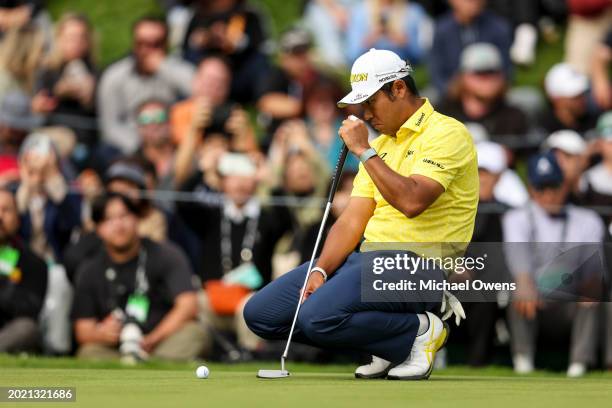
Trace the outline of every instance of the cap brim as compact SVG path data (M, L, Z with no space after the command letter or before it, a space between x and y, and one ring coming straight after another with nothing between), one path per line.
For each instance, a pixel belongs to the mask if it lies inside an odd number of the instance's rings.
M343 108L349 105L354 105L363 103L365 101L380 89L385 84L380 84L380 86L369 91L358 90L358 91L354 90L352 91L339 101L337 104L338 107Z

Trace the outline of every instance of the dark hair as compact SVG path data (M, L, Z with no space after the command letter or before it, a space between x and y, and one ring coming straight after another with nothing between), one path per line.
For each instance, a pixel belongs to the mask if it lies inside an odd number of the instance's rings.
M417 97L420 95L415 82L411 75L406 76L398 79L387 83L382 86L381 89L387 96L391 96L391 91L394 81L402 81L413 95Z
M220 52L212 51L200 59L197 64L198 69L204 62L212 60L216 60L220 62L225 66L233 77L232 64L229 58Z
M140 24L145 23L152 23L161 25L164 29L164 40L167 41L169 32L169 29L165 19L158 15L145 15L140 17L133 23L131 31L132 35L133 35Z
M93 201L92 206L92 219L96 225L98 225L105 220L106 209L110 202L116 199L120 200L131 214L139 218L139 212L138 208L129 198L122 194L112 192L108 192L103 195L98 197Z

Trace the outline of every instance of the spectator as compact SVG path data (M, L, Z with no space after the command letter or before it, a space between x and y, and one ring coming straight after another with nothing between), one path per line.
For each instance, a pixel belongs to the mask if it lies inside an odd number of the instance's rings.
M467 45L478 42L486 42L495 45L502 55L503 69L508 79L511 74L511 64L509 54L509 50L512 40L512 33L510 25L505 19L485 10L485 0L449 0L452 10L439 18L436 24L432 49L430 57L430 73L433 84L441 97L446 93L449 82L458 70L460 65L462 51Z
M141 237L150 239L157 242L162 242L167 239L168 229L168 225L166 217L164 213L153 205L150 198L144 194L148 191L146 176L143 167L135 161L126 159L117 161L107 169L105 176L106 191L122 194L131 199L134 204L139 210L139 214L138 232Z
M312 44L310 36L306 31L299 29L291 29L283 34L280 43L279 66L274 68L266 77L259 81L257 94L258 96L257 107L260 112L260 118L266 129L266 137L262 143L265 151L269 147L273 133L283 120L296 118L302 115L304 107L303 102L309 90L320 78L309 53Z
M604 238L605 227L597 214L593 211L566 204L566 190L563 184L563 173L551 151L531 158L528 164L528 172L531 200L524 208L509 211L504 217L503 224L506 258L517 286L509 313L514 370L518 373L530 373L534 368L536 336L538 325L552 318L557 327L562 327L564 320L571 319L572 329L570 352L570 363L567 373L571 378L584 375L588 364L593 362L595 350L597 308L588 303L557 302L569 293L572 299L584 299L579 292L573 292L571 288L578 288L590 282L582 280L582 270L592 273L604 273L586 261L593 257L593 246L583 245L589 243L599 246ZM573 272L572 280L564 279L560 286L550 286L550 274L555 268ZM524 243L547 243L537 245ZM600 284L603 275L598 277Z
M262 78L266 76L269 66L265 52L267 36L263 20L260 14L244 0L224 0L214 1L200 0L195 3L195 13L187 29L183 45L183 54L185 58L195 64L199 63L201 59L211 54L220 53L229 59L233 78L232 84L231 99L241 103L248 103L253 102L255 97L256 78Z
M568 193L568 200L573 203L578 203L579 183L582 174L588 164L587 149L587 144L579 134L571 130L561 130L551 134L545 141L543 145L544 150L553 150L557 161L563 172L565 187Z
M612 206L612 112L608 111L600 116L597 126L597 133L598 139L594 150L600 152L602 158L601 162L590 168L584 172L579 182L579 187L582 201L585 205L600 206ZM607 226L612 226L612 216L609 215L603 218Z
M193 75L193 67L187 63L167 55L166 45L167 37L167 26L163 20L150 17L142 17L133 26L133 43L132 54L111 65L102 76L98 93L97 106L104 140L109 144L116 147L125 154L134 153L139 146L135 111L145 100L156 99L169 104L189 95L190 91L190 82Z
M414 65L418 65L424 58L431 45L432 37L432 23L425 11L419 4L405 0L366 0L352 9L347 30L347 63L350 64L362 54L371 48L385 49L393 51L403 59L408 60Z
M254 130L251 124L247 113L237 105L232 104L227 101L230 78L230 73L223 59L216 57L208 57L201 62L193 84L194 97L188 100L175 105L172 110L171 120L173 135L178 146L175 169L175 186L182 186L193 174L196 169L194 161L194 153L199 152L204 156L209 157L217 151L214 146L220 146L237 151L245 152L257 150L257 144ZM204 166L212 165L212 171L207 173L207 177L214 176L216 165L212 162L206 159ZM214 147L210 152L205 149L206 144Z
M588 78L575 70L567 64L561 63L552 67L545 76L544 86L549 102L549 108L539 117L539 127L548 134L559 130L568 129L576 131L584 137L589 131L595 128L597 117L588 110L587 104Z
M9 92L21 91L30 98L33 94L35 77L36 71L39 67L42 61L44 41L42 33L37 29L30 25L28 25L9 31L0 44L0 103Z
M335 69L343 69L346 65L345 51L346 47L345 35L350 21L350 10L359 5L360 0L311 0L306 3L303 19L305 27L311 34L313 38L319 60L324 64Z
M175 146L172 140L170 132L170 125L168 117L168 107L165 103L155 100L150 100L144 102L137 110L137 115L138 131L141 141L141 148L138 154L154 166L154 174L157 181L155 184L161 190L172 190L174 186L174 170Z
M46 114L46 125L65 126L70 128L76 133L78 146L75 155L76 161L83 165L89 157L97 142L97 125L95 118L94 94L97 80L97 73L93 56L93 28L85 15L68 13L61 17L56 26L54 48L51 54L40 71L35 86L35 95L32 102L32 108L36 113Z
M40 336L38 324L38 317L43 305L47 287L47 267L43 260L36 256L27 246L22 244L18 236L19 222L19 216L15 199L12 193L6 190L0 190L0 259L2 260L0 270L0 352L4 353L8 352L31 351L37 350L40 345Z
M210 56L204 58L199 65L192 83L192 97L173 106L171 112L171 124L174 141L178 144L185 138L191 129L192 124L197 123L197 119L202 119L203 133L223 131L233 134L233 149L241 151L252 150L257 148L254 131L250 125L245 111L237 104L233 103L229 100L232 75L228 62L220 56Z
M605 40L597 45L593 54L593 59L591 65L591 76L593 95L598 106L603 110L608 110L612 108L612 83L609 75L612 58L612 30L609 30Z
M159 244L145 238L141 239L138 233L138 211L129 198L114 193L96 200L92 213L98 233L104 244L99 252L79 267L73 308L74 330L78 347L77 356L81 358L109 358L118 357L122 354L135 353L141 358L146 357L146 353L158 358L172 360L191 360L200 355L206 345L206 334L201 326L195 322L197 310L197 299L188 262L180 250L169 244ZM134 342L128 343L128 330L134 331L134 326L128 322L137 322L136 334L129 339Z
M440 106L440 111L462 122L476 122L482 124L490 135L502 144L504 143L504 136L514 136L514 139L525 140L529 127L527 116L520 109L510 106L506 101L506 93L508 86L508 81L503 70L503 62L501 53L494 45L486 43L475 43L466 47L461 54L461 61L460 70L454 82L449 86L449 90L445 99Z
M254 162L247 155L234 153L225 153L220 158L217 169L220 176L220 190L225 196L221 207L214 206L209 203L195 203L181 202L176 205L182 217L202 240L202 255L204 269L198 272L204 282L213 279L220 279L231 270L238 267L245 262L253 262L262 278L261 283L269 282L271 278L271 260L275 244L285 231L290 228L291 222L287 209L283 207L276 208L272 211L262 207L254 195L257 186L256 169ZM234 248L230 253L227 247ZM231 231L225 231L227 225ZM224 232L220 231L223 224Z
M589 73L589 64L592 59L594 50L599 42L604 39L606 33L612 25L612 3L608 0L567 0L569 14L568 19L568 24L565 41L565 61L579 72L585 75Z
M247 299L249 292L259 288L272 279L272 258L277 242L292 225L288 210L284 207L264 208L254 196L257 185L255 164L244 154L226 153L221 158L218 165L221 189L225 197L219 206L202 203L178 202L177 206L179 213L201 240L201 256L203 268L198 272L206 286L206 298L203 302L202 308L205 319L215 326L224 325L238 334L238 344L251 351L257 347L258 341L246 327L242 314L242 308Z
M80 213L81 201L79 197L69 192L69 187L60 170L60 164L55 146L49 137L42 133L33 133L26 138L21 147L19 157L20 176L21 180L16 195L17 207L21 217L21 229L20 234L38 256L49 261L56 261L61 260L61 254L68 243L73 230L80 225Z

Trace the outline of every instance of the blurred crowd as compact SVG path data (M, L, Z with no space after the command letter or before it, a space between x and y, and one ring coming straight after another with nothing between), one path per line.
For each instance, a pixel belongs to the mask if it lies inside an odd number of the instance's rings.
M345 115L360 113L358 106L342 112L335 106L346 87L351 62L370 48L391 49L430 77L420 90L439 111L466 123L478 148L481 188L474 242L574 242L603 244L612 241L612 93L610 67L612 52L612 1L597 0L304 0L301 20L274 40L267 10L259 3L240 0L161 1L165 15L140 17L131 27L131 46L124 57L103 68L97 61L96 29L86 14L66 13L53 22L42 1L0 1L0 352L41 351L50 354L76 353L81 358L120 357L138 361L151 356L168 359L276 357L276 349L251 333L242 319L242 308L252 292L311 257L331 174L342 145L336 133ZM469 318L457 337L464 355L446 357L477 366L489 364L504 346L517 372L531 372L536 365L537 334L570 346L568 375L580 376L590 367L612 368L612 309L609 304L590 301L553 306L537 297L538 260L518 262L531 254L513 255L505 262L525 297L467 306ZM542 72L541 87L516 86L518 71L528 71L562 41L565 55ZM349 199L358 159L348 158L330 218L336 219ZM304 359L327 358L304 348Z

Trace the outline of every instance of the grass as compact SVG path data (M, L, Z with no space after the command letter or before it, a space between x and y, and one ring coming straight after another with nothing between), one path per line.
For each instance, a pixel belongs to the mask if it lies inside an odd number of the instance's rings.
M113 407L222 406L227 407L317 407L324 406L345 407L397 407L491 407L553 406L557 408L587 405L591 408L609 406L611 395L612 373L592 373L580 380L569 380L559 373L538 372L526 377L514 376L510 369L494 367L479 370L457 367L435 372L429 381L413 382L398 382L382 380L355 380L352 375L353 366L321 366L291 363L292 378L280 380L259 380L254 376L258 368L277 368L278 362L231 365L209 364L211 374L208 380L198 380L194 374L196 363L184 364L153 362L138 368L126 368L117 363L102 363L82 362L69 359L27 358L0 356L0 386L35 386L76 387L77 403L65 403L64 406Z

